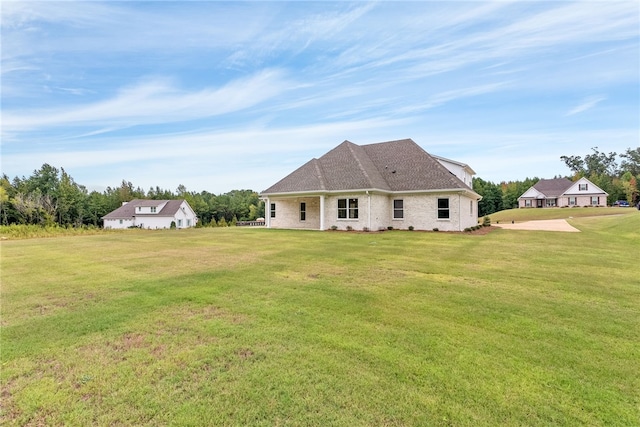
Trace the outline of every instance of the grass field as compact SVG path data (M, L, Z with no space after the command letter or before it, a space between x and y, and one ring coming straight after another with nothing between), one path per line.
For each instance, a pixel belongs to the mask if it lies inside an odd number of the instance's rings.
M640 419L640 280L637 261L640 248L640 211L626 209L624 215L570 219L582 233L494 230L487 234L390 231L377 233L292 231L238 228L149 231L139 230L53 238L2 241L1 424L6 425L295 425L342 426L443 425L464 426L527 425L639 425Z
M517 222L537 220L563 219L588 217L630 214L633 212L638 213L635 208L605 207L577 207L573 208L543 208L545 209L531 208L515 209L505 210L494 213L489 216L494 224L500 221L505 222L509 222L513 221Z

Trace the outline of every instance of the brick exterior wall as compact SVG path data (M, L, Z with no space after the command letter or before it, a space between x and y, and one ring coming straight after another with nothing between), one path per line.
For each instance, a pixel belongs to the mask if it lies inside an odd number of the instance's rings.
M324 228L328 230L333 226L341 230L346 230L348 226L355 230L362 230L367 227L373 232L390 226L396 229L407 229L411 225L417 230L430 230L437 228L442 231L461 231L465 228L475 226L477 222L477 202L463 195L453 194L392 195L380 194L353 193L336 196L325 196L324 205ZM307 229L320 229L320 196L291 198L270 199L268 204L275 203L276 209L275 218L268 218L270 228ZM338 199L358 199L358 219L338 218ZM437 210L438 198L447 198L449 202L449 219L438 219ZM393 201L397 199L402 199L404 219L393 219ZM300 219L300 203L306 203L306 217L304 221ZM269 209L266 215L271 215Z

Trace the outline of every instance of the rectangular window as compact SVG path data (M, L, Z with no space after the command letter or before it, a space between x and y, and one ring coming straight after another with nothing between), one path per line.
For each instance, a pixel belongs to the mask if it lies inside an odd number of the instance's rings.
M300 221L305 221L306 219L306 204L305 202L301 202L300 205Z
M182 225L182 219L178 219L177 223L178 227L181 227Z
M576 204L576 197L574 196L570 196L568 199L569 206L575 206Z
M447 198L438 198L437 201L438 210L437 217L439 219L448 219L450 218L449 207L449 199Z
M402 219L404 218L403 209L403 199L395 199L393 202L393 218L396 219Z
M358 199L354 198L355 199L338 199L338 219L358 219Z
M191 219L187 219L186 222L186 226L189 227L191 226Z
M470 216L473 216L473 201L470 201Z
M276 205L275 203L271 203L270 206L270 217L272 218L276 218Z
M587 191L588 189L588 184L584 183L585 184L579 184L579 191Z
M594 196L592 197L591 198L591 205L598 205L599 203L599 197L595 196Z
M532 205L532 201L528 199L526 199L525 202L525 207L531 207Z
M123 220L121 218L119 221L119 224L123 224Z
M152 213L156 213L156 207L151 207L151 211Z

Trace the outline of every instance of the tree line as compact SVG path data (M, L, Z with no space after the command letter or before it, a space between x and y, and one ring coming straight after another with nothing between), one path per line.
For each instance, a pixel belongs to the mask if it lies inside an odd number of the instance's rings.
M640 147L634 149L628 148L624 153L618 154L614 152L607 153L599 151L596 146L592 152L584 156L561 156L560 160L570 169L572 175L564 176L573 181L585 177L609 194L606 202L611 205L618 200L626 200L632 205L636 205L640 200ZM478 178L473 178L473 189L484 198L478 204L479 216L483 216L506 209L516 208L518 204L517 198L541 179L537 177L514 181L495 183ZM562 176L556 176L553 178L562 178Z
M157 187L145 191L124 179L118 187L109 187L103 192L93 191L89 192L86 187L76 182L63 168L59 169L45 163L40 169L34 170L31 176L11 179L5 173L0 180L0 225L21 224L34 224L46 226L57 225L65 227L75 227L90 226L99 227L103 225L102 217L127 202L137 198L163 200L186 199L198 217L200 226L230 225L236 221L253 220L264 216L264 204L254 190L235 190L218 195L207 192L189 192L182 184L174 191Z
M0 180L0 225L23 224L56 225L67 227L103 226L102 217L127 202L137 198L156 199L186 199L198 217L200 226L219 226L232 224L236 221L248 221L263 217L265 208L257 193L251 190L235 190L218 195L207 192L189 192L182 184L174 191L155 187L145 191L124 179L118 187L108 187L104 192L88 191L85 186L78 184L64 169L45 164L40 169L34 170L31 176L11 179L5 173ZM609 194L608 204L623 199L634 205L640 201L640 148L628 149L622 154L600 152L597 147L585 156L561 156L560 160L569 168L572 174L568 178L574 181L582 177L586 177ZM473 179L473 190L482 196L477 209L480 217L502 210L517 207L517 198L538 181L537 177L516 181L495 183L478 178Z

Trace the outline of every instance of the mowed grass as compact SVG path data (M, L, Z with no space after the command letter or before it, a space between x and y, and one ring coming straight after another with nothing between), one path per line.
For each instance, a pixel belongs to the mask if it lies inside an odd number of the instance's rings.
M582 233L494 230L488 234L388 231L380 233L325 232L230 228L153 231L135 230L97 235L2 241L2 410L0 421L3 425L306 425L331 426L436 425L472 426L519 425L638 425L640 418L640 287L638 256L640 245L640 212L627 211L627 215L570 220Z
M491 219L492 223L503 222L518 222L536 220L540 220L563 219L588 217L631 214L634 210L637 215L637 209L633 208L607 207L575 207L573 208L532 208L510 209L497 212L489 215Z

